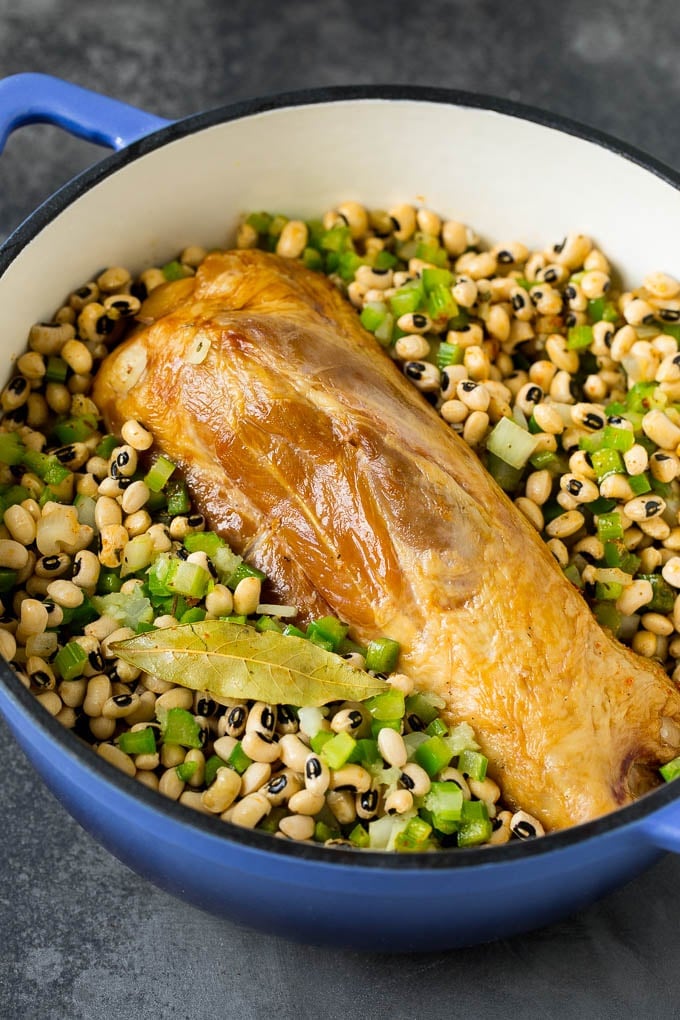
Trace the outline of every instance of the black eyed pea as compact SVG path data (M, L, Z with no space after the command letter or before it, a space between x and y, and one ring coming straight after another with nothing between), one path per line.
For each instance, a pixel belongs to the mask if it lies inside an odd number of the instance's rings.
M193 708L193 691L183 687L178 686L171 689L160 695L157 700L157 707L169 710L173 708L180 708L189 711Z
M126 443L138 451L144 451L149 449L153 443L153 437L136 419L129 419L121 426L121 436Z
M651 602L653 595L653 591L651 583L647 580L635 580L630 584L625 586L621 594L615 604L617 609L622 615L629 616L634 614L641 608Z
M105 718L114 719L118 719L125 718L134 712L138 704L139 698L138 694L124 693L114 695L106 701L102 708L102 714Z
M412 237L416 229L416 213L414 207L403 203L392 207L389 211L389 216L393 226L394 237L399 241L405 241Z
M478 383L471 379L460 381L457 386L456 391L457 398L471 411L487 412L490 400L489 394L485 386Z
M285 769L272 776L263 786L260 791L266 795L273 805L280 805L287 802L291 797L303 790L303 784L301 779L299 773L289 769Z
M656 312L653 306L645 300L641 298L634 298L627 302L623 310L623 315L627 324L634 327L653 323L656 317Z
M372 787L367 790L357 793L355 799L355 808L357 816L363 820L369 820L373 819L377 816L380 804L380 791L374 787Z
M101 642L100 647L101 653L105 659L114 659L118 656L111 646L117 642L126 640L134 636L135 632L129 627L119 627L106 636Z
M130 272L126 268L119 266L114 266L106 269L97 277L96 283L100 293L114 293L122 291L130 284L131 280Z
M0 567L13 570L21 570L27 565L29 557L28 551L24 545L13 539L0 539Z
M356 817L355 797L353 793L348 790L331 790L326 795L326 804L336 819L341 825L354 823Z
M204 814L211 814L203 804L201 798L201 793L195 790L184 790L179 798L179 803L186 807Z
M448 220L443 223L441 232L443 244L448 254L452 256L459 256L464 252L468 246L468 234L467 227L462 223L452 220Z
M313 816L319 813L325 805L325 798L323 794L313 793L307 789L301 789L290 797L288 804L289 810L296 814Z
M177 744L164 742L161 747L160 752L160 760L162 765L167 769L173 769L178 765L182 764L186 756L186 752L184 748Z
M509 339L511 327L511 322L507 310L500 304L494 304L489 309L486 315L485 320L486 329L490 336L502 343ZM533 307L529 306L532 316L533 314Z
M387 815L397 814L402 814L413 807L413 795L409 790L401 788L394 791L385 799L384 808Z
M649 495L639 496L632 499L627 502L624 507L624 512L629 519L636 522L643 522L659 516L666 510L666 503L661 497L650 494Z
M61 725L68 729L72 729L75 725L78 717L75 711L71 708L67 706L63 706L54 717Z
M429 354L430 346L427 340L423 336L413 333L400 337L395 343L394 350L397 357L400 361L416 361L424 358Z
M103 495L96 501L95 512L95 522L97 527L100 531L104 528L110 525L120 525L122 522L122 510L120 504L113 498Z
M110 524L101 528L99 537L100 543L99 559L102 565L109 568L114 568L121 565L123 551L129 540L128 532L122 524Z
M404 313L397 321L397 326L406 333L415 334L423 334L431 330L432 324L430 318L425 314L420 312Z
M240 738L244 734L248 714L248 710L246 704L239 704L229 707L225 715L220 718L219 729L221 735L226 735L236 739Z
M184 760L185 763L196 763L196 770L193 775L188 781L188 785L195 788L201 787L204 783L205 771L205 754L199 749L191 749L187 753ZM240 791L241 781L241 777L238 776L237 796Z
M277 737L268 737L258 732L248 732L244 734L242 742L243 751L254 761L259 761L265 763L270 763L277 760L280 756L280 747Z
M74 326L68 323L61 323L51 322L49 323L38 323L32 326L29 331L28 344L30 350L46 356L58 355L66 342L76 336Z
M141 478L135 481L123 492L121 500L121 507L124 514L128 515L136 513L144 507L148 500L150 495L150 491L147 485Z
M429 775L421 766L414 762L407 762L402 769L401 783L403 787L409 790L414 796L423 796L430 790L431 782Z
M117 725L116 720L111 719L101 716L89 719L89 728L91 733L95 740L100 741L108 741L114 735Z
M335 713L330 722L331 728L335 733L346 732L354 736L364 727L367 720L365 713L358 707L352 707L348 708L344 708Z
M111 454L109 462L111 475L115 477L122 476L127 477L133 476L137 468L138 458L137 451L131 446L126 444L114 449Z
M302 255L307 243L308 235L308 230L306 224L300 220L289 220L284 226L278 238L276 246L276 254L282 257L295 259Z
M109 294L103 302L105 309L114 308L122 318L130 318L134 316L139 312L141 305L139 298L131 294L119 293Z
M434 365L430 363L421 361L409 361L404 364L403 369L405 376L422 392L433 392L439 389L440 383L440 373L438 368Z
M219 814L228 809L239 795L241 786L241 777L236 771L227 767L219 767L214 780L208 789L201 794L201 801L204 807L212 813Z
M233 597L229 588L222 584L216 584L211 592L206 596L205 604L207 612L212 616L217 617L230 615L233 609Z
M467 780L472 795L478 799L490 804L496 804L500 796L501 792L499 787L489 776L482 780L477 780L469 776Z
M515 505L525 517L539 533L543 530L545 521L543 513L540 507L536 505L533 501L525 497L517 497L514 501Z
M64 580L55 580L47 585L47 594L52 601L61 607L69 609L76 608L82 604L84 599L84 594L82 589L70 581Z
M17 361L17 367L20 373L31 382L37 382L43 379L46 372L46 365L43 356L33 351L29 351L19 357Z
M45 397L48 407L57 414L64 414L68 413L71 403L71 394L67 386L53 381L49 381L45 389Z
M178 801L183 792L186 784L178 777L175 767L169 767L160 778L159 782L158 791L164 796L172 800Z
M261 598L261 582L259 578L255 577L245 577L240 580L236 586L233 595L233 609L236 614L247 616L253 614L256 610Z
M0 628L0 655L8 662L12 660L16 654L17 644L14 635L8 631Z
M276 733L281 735L298 733L299 725L295 712L288 705L279 704L276 709Z
M73 567L72 580L75 585L91 593L94 592L100 573L100 561L96 554L88 550L82 550L75 554L73 562Z
M287 733L281 736L279 743L281 759L286 767L291 768L297 772L304 773L307 759L310 754L310 749L300 738L296 733ZM322 792L325 792L327 785Z
M253 829L271 812L272 804L262 792L258 791L249 794L231 807L229 819L233 824L243 827Z
M511 825L512 815L511 811L501 811L492 821L492 833L485 845L501 845L507 843L510 839L512 835Z
M87 680L83 677L79 677L74 680L68 681L63 681L59 684L58 691L60 697L64 705L75 709L81 707L85 698L87 687Z
M44 603L36 599L27 598L22 600L20 611L20 620L16 632L16 636L19 643L24 644L30 636L42 634L48 626L49 613Z
M290 839L298 841L304 841L311 840L313 836L315 828L315 823L313 818L307 815L297 814L283 816L279 823L279 832Z
M361 793L371 788L372 776L364 769L360 766L355 764L349 764L331 772L329 786L331 790L350 790L355 793Z
M86 715L94 719L102 716L103 708L105 704L111 696L111 681L104 673L95 675L88 680L87 686L87 690L83 704L83 710Z
M151 771L157 769L160 763L160 756L158 752L151 752L153 753L139 754L135 755L133 760L138 771Z
M94 342L99 341L111 336L121 319L120 313L114 308L107 308L99 302L90 302L79 314L77 320L78 335L83 341Z
M271 767L268 763L254 762L245 770L241 777L240 797L245 797L261 789L271 776L272 772Z
M597 499L600 493L597 485L591 479L568 473L561 476L560 481L560 486L561 490L568 493L575 499L577 503L588 503Z
M329 787L331 779L330 771L324 761L315 753L310 754L307 748L307 755L304 764L304 775L305 785L308 790L317 794L325 794Z
M569 510L550 521L546 527L546 533L552 538L558 538L563 539L571 536L575 534L583 527L585 520L584 516L579 510Z
M236 234L236 247L241 250L253 249L257 247L258 239L258 231L249 223L245 221L239 224Z
M349 227L351 236L354 241L363 238L368 231L369 221L368 214L364 206L355 201L348 200L339 204L335 209L343 218Z
M3 411L7 412L15 410L25 404L28 398L30 391L30 383L25 377L18 375L13 377L0 394L0 405Z
M26 661L25 670L33 686L41 690L53 690L56 686L56 680L51 666L43 659L37 656L29 656Z
M65 342L60 352L60 356L72 370L75 374L81 374L85 375L91 373L93 366L93 360L92 355L87 347L82 341L75 339L70 339Z
M387 763L395 768L402 769L407 761L407 750L402 736L394 730L388 727L384 727L378 731L377 741L380 754Z
M255 702L249 712L247 718L245 728L245 733L256 733L267 738L272 737L275 731L277 714L276 707L263 702Z
M153 541L154 551L159 552L168 552L172 547L172 540L166 525L159 523L151 526L147 533Z
M534 817L524 811L521 810L512 815L510 826L512 833L520 839L527 839L544 835L545 831L541 823Z
M462 401L455 399L448 399L442 404L439 410L441 417L449 424L458 425L463 423L470 413L470 409Z
M124 527L127 531L130 538L142 538L146 539L146 534L152 522L152 518L147 511L141 509L126 516L123 522ZM153 540L149 539L150 549L153 549Z
M102 743L97 748L97 754L112 765L129 776L134 777L136 770L135 764L130 756L126 754L113 744L107 743Z
M157 792L159 788L159 780L157 775L153 771L138 770L134 778L142 785Z

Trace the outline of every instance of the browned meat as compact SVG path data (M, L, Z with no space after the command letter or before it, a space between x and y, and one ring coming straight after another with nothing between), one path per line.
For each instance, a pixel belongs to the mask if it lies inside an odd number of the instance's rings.
M278 594L314 615L330 610L349 623L358 640L386 634L402 642L404 671L446 699L449 719L471 722L509 802L527 807L552 830L595 817L633 799L635 766L664 762L678 753L680 695L659 666L635 656L600 629L579 593L564 578L548 550L465 445L426 403L362 328L353 309L324 277L260 251L242 251L211 255L195 277L155 291L142 311L151 322L107 358L96 379L95 398L113 429L132 416L151 430L159 447L183 467L196 502L218 532L269 575Z

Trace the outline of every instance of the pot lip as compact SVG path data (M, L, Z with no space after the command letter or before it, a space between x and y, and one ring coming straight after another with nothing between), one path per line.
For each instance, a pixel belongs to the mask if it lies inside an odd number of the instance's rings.
M377 851L366 853L333 853L323 846L274 839L270 834L237 827L170 801L115 769L43 710L4 661L0 661L0 678L6 694L22 717L27 715L38 730L77 766L96 772L98 779L133 803L137 801L189 835L193 831L274 859L287 858L330 866L335 870L347 868L394 872L444 872L475 867L496 866L567 850L571 847L639 824L643 819L680 798L680 783L676 794L671 782L631 804L597 819L526 842L512 842L498 847L444 850L431 853L400 854ZM68 206L101 181L129 163L173 141L218 124L286 108L365 100L408 101L457 106L502 114L565 133L604 148L636 164L680 191L680 174L637 148L596 129L543 109L494 96L435 87L393 84L375 85L371 84L310 88L250 98L188 116L167 125L84 170L42 203L0 246L0 278L21 251Z

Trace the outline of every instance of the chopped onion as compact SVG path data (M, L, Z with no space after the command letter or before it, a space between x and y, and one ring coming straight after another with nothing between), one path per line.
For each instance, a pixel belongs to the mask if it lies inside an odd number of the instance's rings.
M292 618L296 616L298 612L297 607L289 605L280 605L261 603L256 608L256 613L283 618Z
M537 438L533 435L515 423L512 419L503 417L495 426L487 438L486 449L505 463L515 468L523 468L534 452L537 444Z
M613 567L611 568L598 568L593 571L593 580L606 584L617 583L626 586L632 583L634 577L630 574L625 572L618 568Z

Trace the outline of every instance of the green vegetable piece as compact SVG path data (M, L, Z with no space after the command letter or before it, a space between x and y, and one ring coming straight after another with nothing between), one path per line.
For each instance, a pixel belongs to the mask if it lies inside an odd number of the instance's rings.
M356 747L356 741L346 732L341 732L336 734L332 735L331 739L325 742L320 753L329 768L336 770L340 768L346 764L350 756Z
M452 757L452 752L441 736L431 736L427 740L420 744L416 750L415 758L417 762L428 774L432 778L439 772L448 765Z
M518 489L523 475L523 468L512 467L496 455L488 452L487 455L487 469L497 483L504 491L512 493Z
M645 472L641 473L640 475L628 476L628 482L635 495L641 495L651 491L652 487L650 483L649 478Z
M211 560L219 549L226 546L225 541L219 536L213 532L197 532L187 535L184 539L184 546L189 553L200 551L205 553Z
M365 849L369 847L370 843L370 838L368 832L361 824L357 824L352 830L349 835L349 841L356 847Z
M462 820L457 833L457 842L459 847L468 847L475 846L488 841L492 832L492 826L488 816L488 810L484 801L465 801L463 805L463 813Z
M223 760L220 756L214 754L206 760L204 775L204 783L207 788L213 783L218 769L222 767L227 767L227 762Z
M0 593L10 592L15 587L17 582L18 572L7 568L0 568Z
M316 646L310 641L269 631L259 634L254 628L222 620L206 620L201 623L184 625L143 634L115 644L115 654L146 672L193 690L204 690L219 696L259 700L274 704L291 704L317 706L338 700L362 700L390 689L384 681L354 668L339 657Z
M458 344L446 342L440 342L437 350L436 359L436 363L440 370L450 366L462 364L464 359L464 349Z
M376 764L381 760L381 757L376 740L367 738L356 739L356 746L348 759L349 763Z
M623 584L616 582L601 582L597 581L595 587L595 595L598 600L607 601L616 601L622 593L623 589Z
M672 336L680 345L680 324L663 323L662 328L662 333Z
M401 717L396 719L373 719L371 723L371 735L373 739L377 740L380 730L385 728L389 728L401 733L402 725Z
M66 681L73 680L81 676L88 661L88 657L86 651L76 641L71 641L62 647L57 654L54 661L54 666L61 677Z
M488 760L484 755L477 751L469 750L463 750L460 754L458 760L458 769L465 775L477 781L483 781L486 776Z
M389 299L391 309L394 316L398 319L403 315L415 312L420 308L423 297L423 292L420 286L415 287L405 286L398 289Z
M182 624L198 623L205 619L206 615L206 610L196 606L188 609L179 617L179 623Z
M567 349L572 350L581 351L586 349L592 345L593 339L593 330L591 325L577 325L569 328L567 336Z
M423 801L423 806L429 813L434 827L444 834L450 834L456 830L461 819L464 801L462 789L456 784L452 782L433 782Z
M97 456L108 460L112 452L119 444L119 439L115 435L107 434L102 439L96 448L95 452Z
M159 709L157 714L161 727L161 735L164 743L177 744L183 747L200 749L202 745L202 733L201 728L193 715L187 710L180 708L172 708L168 710ZM129 640L136 641L152 635L142 635Z
M17 432L8 432L6 433L0 433L0 462L10 466L16 466L22 463L26 449Z
M270 616L265 615L261 615L258 619L255 624L256 629L260 632L263 632L268 630L283 633L284 629L278 620Z
M176 465L167 458L161 455L156 460L149 471L144 478L145 483L152 492L160 492L164 487L175 470Z
M666 614L672 612L674 605L676 594L675 590L670 586L660 574L642 574L638 575L638 580L648 580L652 586L653 594L652 600L644 607L646 611L660 612Z
M366 260L353 251L347 251L340 254L338 265L338 273L343 280L350 283L354 278L356 272L360 266L366 264Z
M165 584L171 593L183 595L189 598L203 598L207 593L211 580L210 573L199 564L176 558L172 558L165 580Z
M253 212L248 215L245 222L254 228L258 234L267 234L273 217L267 212Z
M360 320L363 326L372 333L383 323L387 315L387 306L382 302L368 302L363 308L360 314Z
M263 581L266 579L266 575L260 570L244 562L240 562L228 579L227 586L233 590L238 585L239 581L247 577L255 577Z
M597 529L600 540L604 542L611 539L619 539L623 537L624 530L622 524L621 515L617 512L600 514L597 519Z
M312 749L316 754L320 754L326 743L333 738L333 731L319 730L310 740L310 745Z
M610 475L624 472L625 468L620 454L617 450L607 449L601 449L591 454L592 465L597 477L598 482L600 482Z
M172 260L161 267L161 269L166 281L172 281L184 278L186 276L186 272L181 263L177 260Z
M110 569L102 569L98 578L96 591L98 595L106 596L107 594L120 592L123 582L116 570Z
M323 271L323 259L320 253L313 247L305 247L302 256L302 262L305 267L313 271Z
M381 346L388 347L393 340L394 324L394 317L391 313L387 313L383 321L374 331L374 336Z
M584 589L584 583L578 568L575 564L569 564L563 568L563 574L574 586L580 589Z
M141 754L153 754L156 750L156 742L154 729L151 727L147 727L141 730L124 732L119 735L116 741L119 747L124 753L132 755Z
M284 627L283 632L284 636L294 636L300 638L306 639L306 635L303 631L291 624L289 624Z
M428 849L431 844L430 838L433 831L432 826L422 818L417 817L410 819L405 829L401 832L397 834L395 841L395 850L399 852L416 852Z
M366 651L366 669L386 674L392 673L396 668L400 651L399 643L389 638L378 638L368 643Z
M198 762L194 761L186 761L178 765L175 769L177 777L183 782L189 782L195 774L198 767Z
M323 251L336 253L340 253L352 248L351 234L348 226L335 226L323 234L320 240L320 247Z
M243 750L240 740L232 750L227 760L226 764L240 774L243 774L252 762L252 760Z
M676 758L666 763L660 767L659 771L665 781L669 782L680 776L680 757L676 757Z
M348 629L348 625L340 622L337 618L330 616L326 616L313 621L307 628L308 634L311 627L323 638L332 643L332 650L336 652L347 634Z
M458 313L458 306L449 288L441 285L436 285L426 294L425 308L431 319L435 320L444 318L448 319L454 316Z
M376 269L387 269L396 267L398 264L398 260L396 256L390 252L383 249L376 254L374 258L373 264Z
M366 707L369 711L374 719L380 720L390 720L403 718L406 708L404 694L399 690L395 688L390 688L382 693L378 694L371 698L366 702Z
M22 460L28 469L33 472L48 485L58 485L71 475L70 470L62 465L55 456L32 450L25 450Z
M428 724L425 731L428 736L446 736L448 733L448 728L441 718L437 717Z
M165 491L167 502L167 512L172 516L189 513L191 509L191 502L186 484L183 480L175 479L170 479L166 484Z
M152 625L154 618L154 611L150 600L137 591L126 594L114 591L104 595L97 595L92 597L92 603L98 614L110 616L118 622L120 626L135 628L142 622ZM116 575L111 572L113 577L119 580Z
M53 355L48 357L46 366L45 381L50 382L64 383L68 375L69 367L65 361L60 357Z
M513 468L523 468L535 450L537 440L528 432L509 418L503 417L496 424L487 438L486 447L488 451Z
M453 284L453 275L448 269L442 268L431 268L427 267L422 270L421 279L425 293L429 294L435 287L440 286L450 288Z
M314 835L313 839L317 842L324 843L330 840L341 838L341 833L339 829L330 827L329 825L322 821L318 821L315 826Z
M415 693L407 697L405 703L405 713L407 717L414 715L418 717L425 726L437 718L439 711L426 694L420 693Z
M601 602L596 602L593 606L593 613L601 627L607 627L616 636L618 633L621 623L621 615L611 601L605 601Z

